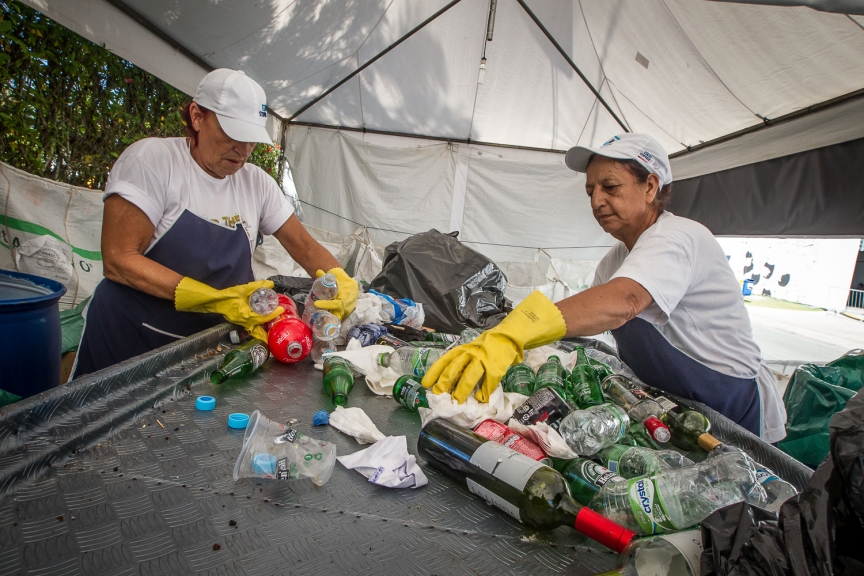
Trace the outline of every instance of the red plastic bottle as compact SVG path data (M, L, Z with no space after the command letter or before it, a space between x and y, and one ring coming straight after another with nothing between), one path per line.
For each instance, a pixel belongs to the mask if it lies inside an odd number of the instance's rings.
M297 363L307 357L311 351L313 344L312 330L296 316L282 315L272 323L268 331L268 344L272 355L278 360L287 364Z

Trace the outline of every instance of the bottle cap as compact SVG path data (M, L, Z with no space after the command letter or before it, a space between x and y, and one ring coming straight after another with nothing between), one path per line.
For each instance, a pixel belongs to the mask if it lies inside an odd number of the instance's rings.
M207 411L211 411L215 408L216 402L215 398L208 396L199 396L196 400L195 406L197 410Z
M657 417L651 416L644 421L643 424L652 438L659 443L665 443L669 442L671 438L671 434L667 426L660 421Z
M588 508L582 508L576 516L574 528L579 532L607 547L621 554L626 551L630 543L636 536L635 532L626 528Z
M249 416L245 414L241 413L233 413L228 416L228 426L233 429L245 429L247 426L249 420Z
M292 342L288 344L286 350L288 357L295 359L300 357L303 352L303 347L301 343L296 341L292 341Z
M277 459L274 455L268 454L258 454L253 459L253 468L254 472L264 475L273 475L276 471Z
M700 447L709 452L722 443L722 442L709 433L704 433L699 436L697 441Z

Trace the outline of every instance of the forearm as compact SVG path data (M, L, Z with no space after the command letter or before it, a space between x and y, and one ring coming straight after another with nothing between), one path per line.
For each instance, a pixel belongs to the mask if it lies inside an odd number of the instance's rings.
M561 301L556 304L563 316L567 327L567 336L589 336L620 327L628 321L634 318L653 302L652 297L639 283L626 278L616 278L605 284L587 290Z
M342 267L339 263L328 250L318 243L314 241L301 247L292 247L288 251L291 257L314 279L317 271L322 270L326 271L336 267Z
M182 276L176 272L140 254L132 254L119 257L110 257L105 260L104 274L106 278L154 296L173 301L177 284L181 281Z

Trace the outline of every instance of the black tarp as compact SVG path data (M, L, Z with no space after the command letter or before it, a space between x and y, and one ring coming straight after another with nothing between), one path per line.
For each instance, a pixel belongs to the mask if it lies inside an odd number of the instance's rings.
M774 237L793 236L864 236L864 139L859 139L674 182L673 196L669 209L672 213L701 222L715 235L740 235Z

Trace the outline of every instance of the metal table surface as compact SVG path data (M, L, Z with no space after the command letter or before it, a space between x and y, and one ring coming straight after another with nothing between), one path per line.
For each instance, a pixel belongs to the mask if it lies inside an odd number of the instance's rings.
M421 461L430 483L425 488L396 490L371 485L363 476L336 463L331 479L320 488L308 480L283 481L245 479L235 483L230 476L245 433L227 428L228 413L258 411L284 424L293 417L300 432L334 443L340 456L365 448L329 426L316 427L310 422L317 409L334 409L310 360L289 367L271 359L260 371L245 379L214 386L205 377L223 355L213 349L226 340L227 324L10 406L0 411L0 575L147 574L440 574L590 574L614 568L616 555L566 527L546 532L527 529ZM374 396L358 378L348 405L362 407L385 435L407 435L409 451L415 454L421 419L388 397ZM195 411L194 402L198 395L212 395L218 402L213 412Z

